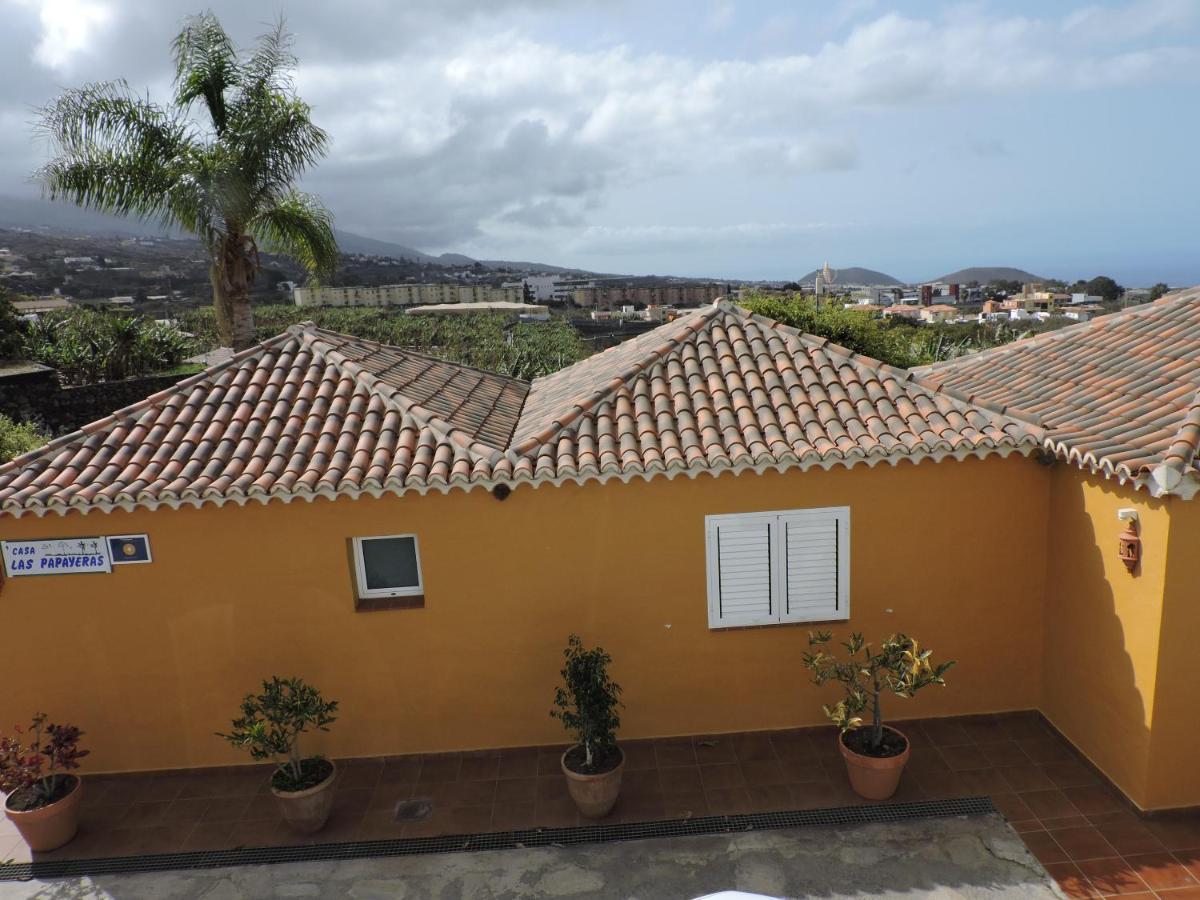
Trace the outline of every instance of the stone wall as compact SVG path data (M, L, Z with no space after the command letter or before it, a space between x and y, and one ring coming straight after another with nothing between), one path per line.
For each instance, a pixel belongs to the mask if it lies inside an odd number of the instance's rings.
M147 376L86 386L61 387L53 370L32 376L0 380L0 412L16 421L35 421L54 435L60 435L107 416L116 410L134 403L167 388L188 376L179 374Z

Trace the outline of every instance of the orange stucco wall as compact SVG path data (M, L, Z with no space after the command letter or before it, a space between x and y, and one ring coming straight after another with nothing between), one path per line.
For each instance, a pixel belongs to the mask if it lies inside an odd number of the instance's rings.
M1170 532L1168 544L1168 569L1164 593L1160 651L1156 681L1153 728L1146 798L1148 808L1200 806L1200 766L1196 766L1195 747L1200 731L1200 667L1196 661L1197 641L1200 636L1200 498L1188 502L1172 500L1170 504Z
M614 676L626 689L622 735L636 737L784 727L822 722L822 693L809 684L800 662L808 630L793 626L727 631L707 629L704 514L843 505L851 506L851 622L834 631L862 630L873 639L899 629L916 635L940 657L958 659L948 687L888 705L892 718L1031 708L1042 699L1042 636L1050 470L1024 457L879 467L518 489L503 503L483 492L407 497L0 520L3 539L149 532L155 562L119 568L111 574L14 578L2 590L9 638L0 661L0 723L20 721L38 708L86 729L92 771L215 765L243 760L212 733L227 726L240 697L270 673L302 675L342 702L338 723L313 743L328 754L350 756L522 745L562 740L561 728L548 715L566 636L574 630L614 654ZM427 605L425 609L356 614L346 540L351 536L419 533Z
M1159 679L1159 646L1163 631L1164 592L1167 584L1168 538L1172 531L1167 501L1157 499L1062 463L1054 467L1051 488L1046 588L1043 713L1133 801L1146 809L1155 801L1150 787L1151 727L1156 722L1155 697ZM1125 524L1117 519L1117 510L1128 506L1138 510L1143 549L1140 567L1131 575L1117 556L1118 536Z

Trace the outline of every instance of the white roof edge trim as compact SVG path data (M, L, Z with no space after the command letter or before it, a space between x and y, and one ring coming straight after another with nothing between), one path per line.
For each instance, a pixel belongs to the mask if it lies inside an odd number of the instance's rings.
M1182 474L1171 467L1160 464L1152 469L1148 475L1139 475L1122 463L1114 464L1107 459L1098 460L1093 454L1080 452L1063 442L1047 439L1044 446L1045 450L1059 460L1082 470L1114 480L1123 485L1130 485L1136 490L1145 490L1155 498L1178 497L1184 500L1192 500L1200 491L1200 474L1192 472Z
M927 461L938 462L949 460L961 461L971 458L1006 457L1010 455L1028 456L1042 449L1040 445L1025 442L1020 444L931 453L923 452L882 456L812 459L798 462L745 463L698 467L643 467L640 471L620 472L588 472L554 477L523 475L468 482L427 484L408 488L397 486L296 491L234 496L112 502L95 502L73 506L61 505L8 508L0 508L0 518L30 515L40 518L50 513L57 514L146 510L225 505L243 506L255 502L265 505L273 501L307 500L369 497L380 498L384 495L416 494L420 496L433 493L447 494L455 490L467 492L477 489L491 490L500 484L513 488L523 485L556 487L566 484L606 483L612 481L630 483L639 479L646 481L662 477L672 480L682 475L694 479L705 474L715 477L725 474L764 473L774 470L782 473L815 469L828 470L866 465L869 469L885 463L895 467L905 461L915 464Z

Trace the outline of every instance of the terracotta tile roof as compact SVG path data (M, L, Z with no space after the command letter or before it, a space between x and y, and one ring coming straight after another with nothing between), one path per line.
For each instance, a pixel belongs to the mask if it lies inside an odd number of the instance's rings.
M1108 475L1141 484L1156 494L1194 495L1200 488L1200 288L1172 293L1154 303L958 359L914 371L923 383L969 401L989 403L1009 414L1047 429L1046 447L1063 458Z
M1045 436L1040 429L914 382L911 375L722 303L694 313L532 384L301 325L222 364L0 468L0 512L12 513L188 505L437 490L518 483L638 477L886 462L1036 450Z
M507 447L529 390L529 383L489 372L389 346L317 329L312 329L325 358L337 365L361 369L362 376L377 379L380 386L391 390L397 399L404 398L491 448L501 450Z

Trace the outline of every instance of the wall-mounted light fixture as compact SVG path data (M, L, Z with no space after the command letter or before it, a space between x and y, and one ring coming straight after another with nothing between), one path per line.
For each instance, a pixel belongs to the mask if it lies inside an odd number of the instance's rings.
M1126 528L1119 534L1119 556L1129 572L1133 573L1140 560L1141 552L1141 540L1138 533L1139 518L1137 510L1132 508L1122 508L1117 511L1118 520L1127 522Z

